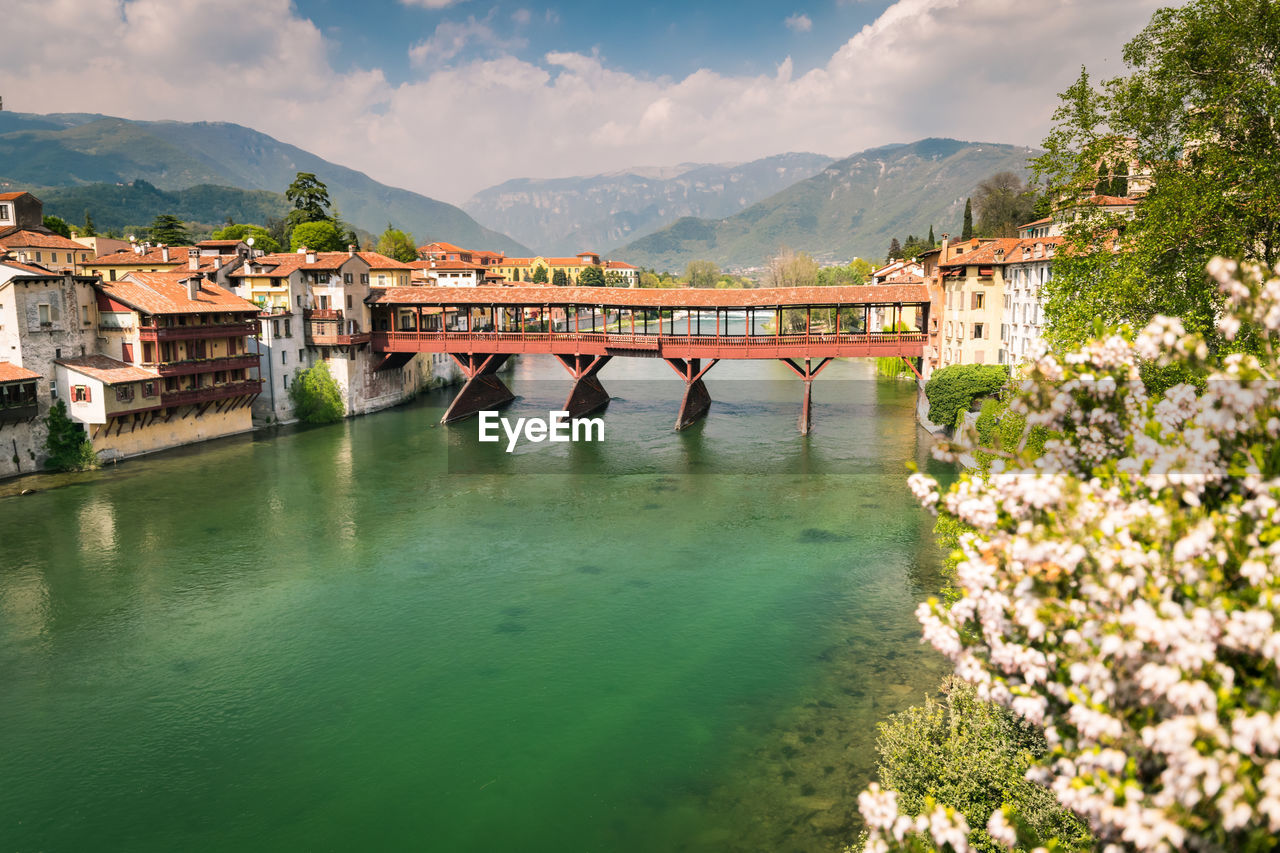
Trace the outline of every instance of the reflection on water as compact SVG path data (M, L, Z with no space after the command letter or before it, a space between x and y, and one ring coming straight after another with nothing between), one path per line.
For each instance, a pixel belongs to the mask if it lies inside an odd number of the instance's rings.
M815 434L796 434L800 385L777 363L722 363L709 376L711 418L683 434L670 431L682 385L659 361L614 360L601 377L613 393L604 443L495 453L477 442L474 424L439 427L445 396L337 425L236 438L115 467L30 495L0 499L0 684L0 820L13 850L342 849L430 847L442 850L835 850L856 832L854 797L873 769L874 722L935 688L942 664L920 645L913 606L939 586L929 525L905 489L904 461L925 459L909 385L873 379L869 364L836 363L815 384ZM552 361L525 359L509 380L524 414L560 407L569 386Z

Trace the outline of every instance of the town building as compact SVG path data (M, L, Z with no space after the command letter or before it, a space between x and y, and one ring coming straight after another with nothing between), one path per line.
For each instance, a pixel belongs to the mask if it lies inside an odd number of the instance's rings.
M943 296L943 312L938 367L945 367L954 364L995 364L999 362L1000 343L998 330L1003 316L1004 272L1006 256L1021 242L1015 238L999 238L988 240L973 240L953 246L944 240L943 259L939 263Z
M389 359L371 351L371 318L365 301L377 287L412 286L414 267L374 252L312 252L303 247L298 252L263 255L248 260L231 276L237 293L259 307L260 335L253 345L262 358L264 391L255 404L254 415L260 422L291 422L296 418L288 391L297 373L323 359L341 390L347 415L362 414L401 403L426 386L456 382L459 373L447 356L423 354L407 359Z
M311 366L314 356L308 349L303 331L303 311L311 305L310 285L304 280L305 253L277 253L250 258L230 276L235 293L258 306L259 335L249 342L250 351L260 356L260 376L264 384L262 393L252 404L253 419L261 423L287 423L297 420L288 391L297 372Z
M525 258L504 258L497 265L498 270L508 282L532 282L539 268L545 270L548 284L552 282L556 271L563 272L566 276L568 285L575 285L583 270L589 266L604 266L598 253L587 251L572 257L546 257L540 256Z
M130 243L126 240L98 235L91 236L79 234L76 230L72 229L70 235L73 241L91 250L90 260L102 256L129 249Z
M79 272L92 257L93 253L88 247L53 232L44 226L43 203L29 191L0 193L0 255L7 254L19 262L36 264L54 272Z
M169 272L131 272L114 282L96 282L97 351L55 359L58 386L65 389L70 417L83 424L101 460L118 459L248 431L252 428L250 406L261 390L258 356L250 351L248 341L258 333L257 307L207 279L202 272L173 271Z
M1054 257L1064 238L1058 237L1022 239L1006 257L1007 264L1004 275L1005 292L1003 298L1003 311L1000 336L1001 340L1000 363L1016 366L1032 355L1043 338L1043 289L1052 279Z
M11 261L0 261L0 361L10 366L2 373L14 379L0 382L10 387L14 381L23 386L17 392L22 399L35 401L23 403L21 417L11 411L4 419L4 428L0 435L0 477L33 472L44 468L47 413L58 399L65 399L66 386L58 384L54 362L60 358L84 355L94 349L97 318L92 278L53 272L38 266ZM9 400L16 400L12 387L8 388Z

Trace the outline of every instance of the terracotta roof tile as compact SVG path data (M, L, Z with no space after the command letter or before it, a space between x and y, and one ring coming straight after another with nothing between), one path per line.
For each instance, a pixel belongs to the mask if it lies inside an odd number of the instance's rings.
M20 381L27 381L41 378L41 374L35 372L6 361L0 361L0 383L6 383ZM0 196L1 200L5 196Z
M0 260L0 266L3 266L20 270L27 274L45 277L60 277L62 273L56 273L42 266L13 260Z
M65 249L75 251L86 251L88 247L56 234L46 234L41 232L29 230L16 230L5 233L0 239L0 247L6 247L10 249L31 248Z
M175 265L188 263L189 253L193 250L189 247L169 247L169 260L165 261L163 257L163 250L159 247L153 247L142 253L138 253L131 249L126 249L101 256L89 263L93 266Z
M108 385L137 381L147 381L159 378L159 374L101 354L94 354L66 359L58 359L55 363L63 366Z
M366 261L372 269L414 269L412 265L375 252L365 252L357 252L357 255Z
M130 272L122 279L114 282L104 281L97 285L107 296L140 311L151 314L195 313L209 312L251 312L256 315L259 310L258 306L205 279L201 283L197 298L193 300L189 298L186 282L190 274L181 271L156 273L146 272Z

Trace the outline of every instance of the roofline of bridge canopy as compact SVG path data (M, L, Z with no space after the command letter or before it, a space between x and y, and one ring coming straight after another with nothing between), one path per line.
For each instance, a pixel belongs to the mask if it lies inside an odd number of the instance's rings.
M929 304L930 298L928 287L922 284L892 285L733 289L655 288L530 287L522 286L437 287L429 286L387 288L373 294L365 301L372 306L469 306L480 305L519 306L603 306L623 308L726 308L733 309L868 305L880 306Z

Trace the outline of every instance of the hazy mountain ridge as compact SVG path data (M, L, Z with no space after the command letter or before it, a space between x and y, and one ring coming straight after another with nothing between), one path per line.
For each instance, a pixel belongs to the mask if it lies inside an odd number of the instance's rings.
M711 218L731 215L751 204L816 173L833 161L829 156L805 153L788 153L745 163L702 164L693 162L673 167L638 167L590 176L549 179L514 179L479 192L462 207L477 220L529 244L545 254L572 254L587 249L608 252L636 237L687 215Z
M389 222L412 233L421 242L440 240L527 255L531 249L506 235L481 226L458 207L413 192L384 185L355 170L336 164L249 128L229 123L142 122L105 116L74 114L38 115L0 112L0 183L37 190L93 184L125 184L139 178L166 192L205 185L282 193L298 171L314 172L325 182L342 218L370 232L380 233ZM215 210L194 210L198 221L220 222L226 216ZM70 212L74 223L83 219L82 210Z
M965 199L972 195L978 182L996 172L1007 170L1026 176L1033 150L1019 146L927 138L913 143L883 146L852 155L726 219L683 218L616 251L616 256L638 265L681 271L690 259L708 259L728 268L758 267L784 246L811 253L822 262L843 263L855 257L882 260L892 237L926 236L931 225L939 238L943 232L959 235Z

